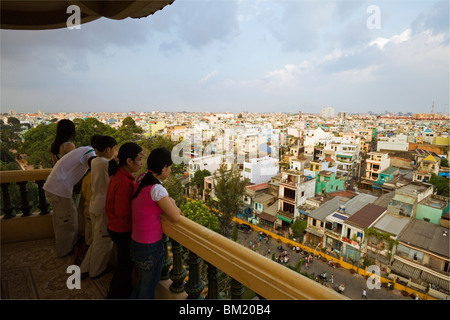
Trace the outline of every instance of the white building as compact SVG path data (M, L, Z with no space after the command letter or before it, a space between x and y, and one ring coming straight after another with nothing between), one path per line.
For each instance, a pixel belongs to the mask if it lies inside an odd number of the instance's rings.
M279 173L278 159L273 158L268 156L261 158L249 159L249 161L244 162L243 173L243 177L250 179L250 182L254 184L259 184L267 182L274 176Z
M223 160L223 156L221 155L212 155L208 156L204 156L192 159L189 162L189 178L191 179L193 178L196 171L201 170L207 170L211 173L213 174L220 166Z
M306 203L306 199L314 197L315 193L315 185L316 181L315 178L310 178L302 174L302 171L298 170L286 170L282 172L282 177L279 183L278 206L279 211L283 212L282 216L278 215L278 224L282 224L281 220L289 223L299 216L299 207Z
M363 178L374 181L378 180L379 174L381 172L388 168L390 165L390 159L388 154L386 153L375 152L371 152L367 154L366 161L366 168L365 177Z
M409 147L409 144L407 140L407 135L401 134L399 134L399 135L391 137L379 137L377 143L377 151L383 150L402 151L408 151Z
M305 146L304 152L308 154L313 154L314 148L320 141L324 141L332 139L334 136L332 133L324 131L322 128L318 127L317 129L311 130L306 131L305 135L304 136L304 148Z

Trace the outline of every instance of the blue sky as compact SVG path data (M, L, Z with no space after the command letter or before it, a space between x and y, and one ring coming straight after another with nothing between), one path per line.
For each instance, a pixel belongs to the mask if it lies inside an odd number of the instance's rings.
M298 0L176 0L173 4L146 18L117 21L104 18L82 25L80 30L65 29L36 31L1 30L1 111L34 112L108 111L117 112L135 111L290 112L318 113L322 107L332 106L336 111L359 112L430 112L434 100L436 112L448 111L449 97L449 1L390 0L386 1ZM375 11L367 11L372 4L378 8L379 25L370 29L367 23L373 21Z

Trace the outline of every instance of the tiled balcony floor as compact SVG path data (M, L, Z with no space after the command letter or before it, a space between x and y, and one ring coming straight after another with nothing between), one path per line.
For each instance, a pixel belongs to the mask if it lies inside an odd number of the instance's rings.
M74 259L73 254L62 258L57 258L56 256L54 239L39 240L13 243L1 244L1 299L104 299L107 293L112 276L112 271L96 279L87 278L81 281L81 289L68 289L66 283L68 278L73 273L67 273L67 267L73 264Z

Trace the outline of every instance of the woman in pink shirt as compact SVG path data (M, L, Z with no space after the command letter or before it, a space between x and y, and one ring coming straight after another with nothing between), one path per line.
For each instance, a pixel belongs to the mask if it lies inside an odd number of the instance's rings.
M147 172L139 177L135 187L135 191L132 201L132 227L131 256L139 273L140 278L138 283L131 294L131 298L146 299L154 299L155 295L155 290L160 278L164 256L164 249L162 239L162 229L159 215L163 214L176 223L182 214L180 210L169 196L167 191L162 185L161 180L165 180L169 176L172 165L171 152L164 148L157 148L152 151L147 160Z

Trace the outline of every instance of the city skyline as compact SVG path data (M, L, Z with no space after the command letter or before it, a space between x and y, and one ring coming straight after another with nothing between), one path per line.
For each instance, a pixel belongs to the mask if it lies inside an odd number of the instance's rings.
M449 112L449 5L447 1L321 1L313 2L301 0L263 1L224 1L176 0L173 4L145 19L114 21L105 18L82 25L80 29L66 29L35 31L1 30L1 111L34 112L40 111L48 113L85 111L96 112L206 111L215 112L291 112L318 113L323 107L332 107L336 112L354 113L375 112L430 113L433 102L435 113Z

